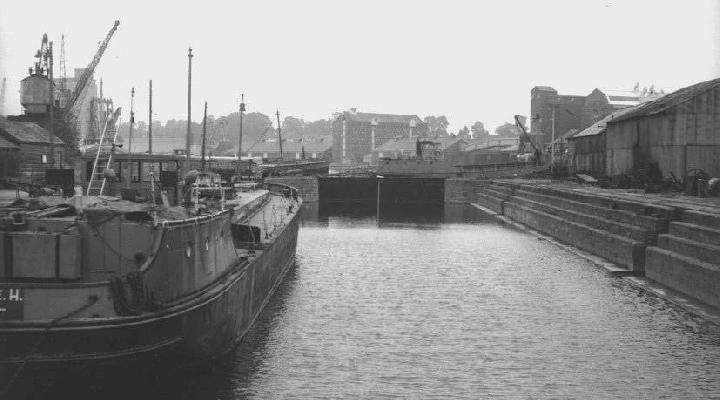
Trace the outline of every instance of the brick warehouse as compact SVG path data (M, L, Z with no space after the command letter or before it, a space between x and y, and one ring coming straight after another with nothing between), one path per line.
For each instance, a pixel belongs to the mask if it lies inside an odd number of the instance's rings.
M361 163L365 155L370 153L376 148L389 140L400 137L426 136L428 132L428 126L416 115L401 115L366 113L357 112L355 108L341 113L334 119L332 130L333 137L332 158L334 162L345 163Z
M559 95L557 91L551 87L541 86L536 86L531 91L531 134L540 135L543 144L551 143L554 122L555 137L557 138L571 129L577 129L581 127L583 113L586 96L566 95Z

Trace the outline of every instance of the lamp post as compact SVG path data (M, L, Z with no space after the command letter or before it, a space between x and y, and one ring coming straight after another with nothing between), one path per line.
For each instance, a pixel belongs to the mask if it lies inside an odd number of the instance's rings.
M377 191L376 212L376 217L378 228L380 224L380 193L381 183L384 176L380 175L376 175L377 181Z

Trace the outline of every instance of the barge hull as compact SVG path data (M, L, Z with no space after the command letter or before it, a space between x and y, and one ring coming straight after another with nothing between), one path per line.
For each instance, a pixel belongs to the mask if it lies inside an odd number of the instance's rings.
M36 395L44 389L56 391L60 380L63 386L72 387L77 380L79 385L111 383L116 370L144 377L175 371L200 368L233 349L248 331L289 269L293 267L297 240L299 212L295 213L279 235L247 262L238 264L222 279L192 300L177 307L173 311L141 318L131 318L127 323L95 324L76 326L59 325L49 330L40 328L8 330L0 336L0 353L6 355L0 362L0 392L12 380L8 398L24 397L31 393Z

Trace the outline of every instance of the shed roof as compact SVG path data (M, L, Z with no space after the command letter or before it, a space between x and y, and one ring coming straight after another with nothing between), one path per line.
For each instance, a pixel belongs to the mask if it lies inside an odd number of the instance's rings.
M19 147L7 139L2 136L0 136L0 149L19 149Z
M611 122L617 122L639 117L643 117L657 114L688 101L700 94L719 86L720 86L720 78L702 82L683 88L652 101L644 103L639 106L632 109L634 111L626 113L615 119Z
M602 133L606 130L607 122L616 120L622 116L630 113L642 106L643 105L635 105L637 106L622 109L615 111L598 121L576 134L571 136L568 136L567 139L573 139L581 137L590 136L594 136Z
M0 122L0 131L6 138L15 143L25 143L48 144L50 143L50 134L47 130L32 122L24 122L4 120ZM65 143L55 136L53 136L53 143L61 145Z
M342 115L349 121L368 123L375 121L380 124L408 124L413 120L417 126L425 123L416 115L401 115L387 114L367 113L344 111Z
M315 140L309 141L305 140L299 141L283 141L283 152L302 152L304 147L305 153L319 153L327 151L332 147L332 137L323 137L322 140ZM258 142L243 151L253 153L257 152L266 153L272 153L279 152L279 145L276 139L273 141L264 141Z

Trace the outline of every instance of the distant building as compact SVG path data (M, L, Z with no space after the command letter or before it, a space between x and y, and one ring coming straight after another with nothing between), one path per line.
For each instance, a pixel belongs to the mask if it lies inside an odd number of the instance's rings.
M451 159L461 152L468 143L466 139L456 136L432 138L406 137L389 140L378 147L372 152L363 157L363 161L372 165L378 165L379 159L401 159L413 158L417 157L417 152L418 146L427 150L431 150L434 154L430 155L424 155L424 158L432 158L440 160Z
M639 90L637 86L633 91L611 90L604 89L602 90L595 88L586 98L583 111L582 124L581 128L583 129L601 120L615 111L635 106L642 103L654 100L663 96L665 92L661 91L657 92L653 90Z
M428 126L416 115L404 115L361 113L354 109L340 113L334 120L332 127L333 142L332 155L333 161L340 163L361 163L365 155L371 153L378 147L390 140L401 137L417 138L427 136Z
M293 139L287 140L283 139L283 149L282 160L321 160L330 161L332 153L333 140L330 136L318 138L309 139ZM258 142L243 151L242 157L258 157L269 160L276 160L281 158L279 144L276 138Z
M6 177L15 177L34 182L44 180L46 168L63 166L65 153L64 144L59 138L51 136L54 144L53 151L55 156L54 165L50 166L50 145L51 135L47 130L32 122L21 122L5 120L0 120L0 155L12 155L15 159L15 163L7 162L7 167L2 167L7 173Z
M585 101L585 96L569 95L559 95L555 88L544 86L536 86L531 91L531 126L530 132L540 138L542 145L548 144L552 141L553 131L556 138L571 129L577 129L581 127L583 113Z
M92 130L100 130L102 127L93 126L93 119L98 120L99 116L92 114L98 112L94 103L99 96L98 91L98 86L92 75L86 83L84 93L76 105L77 115L77 132L80 138L94 137L97 133ZM65 107L77 85L79 79L87 68L75 68L73 76L65 78L54 78L55 86L55 97L56 105L61 108Z
M540 136L542 145L548 145L552 140L553 134L556 139L567 134L571 129L581 130L600 120L615 111L637 105L645 102L654 100L664 95L663 90L657 91L653 88L640 90L638 84L632 91L596 89L586 96L570 95L560 95L554 88L545 86L536 86L531 91L531 133Z

